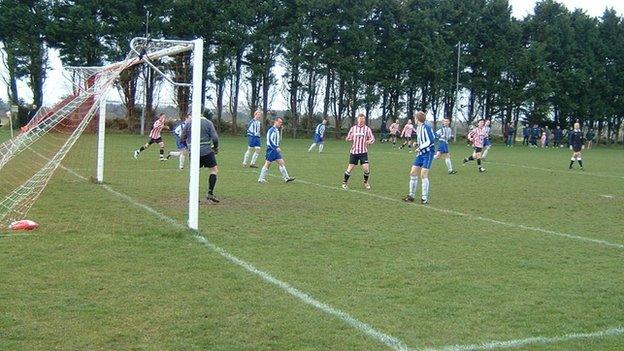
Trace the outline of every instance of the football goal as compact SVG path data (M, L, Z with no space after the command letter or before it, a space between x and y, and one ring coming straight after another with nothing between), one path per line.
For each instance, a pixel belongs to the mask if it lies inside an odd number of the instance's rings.
M64 74L71 83L70 93L54 105L42 108L20 129L20 133L0 144L0 222L5 229L13 221L25 219L29 211L48 184L59 167L72 171L65 156L78 152L70 150L78 143L83 149L96 153L86 158L93 159L95 164L81 170L91 172L91 179L100 184L105 182L106 152L121 152L115 149L110 151L106 139L107 104L115 91L123 91L122 82L127 81L128 72L137 72L141 66L152 74L151 82L158 81L164 94L171 93L186 96L177 102L186 105L184 110L192 115L192 140L199 140L201 111L203 51L203 39L197 39L192 41L134 38L130 44L130 52L124 60L99 67L66 67ZM191 143L190 152L188 207L188 227L198 230L199 190L199 143ZM135 77L131 93L135 94L138 86L146 87L148 83ZM143 114L149 131L151 116ZM80 144L95 142L95 146L84 146ZM180 74L180 67L190 74ZM85 134L91 134L89 138L80 138ZM89 178L82 176L83 181Z

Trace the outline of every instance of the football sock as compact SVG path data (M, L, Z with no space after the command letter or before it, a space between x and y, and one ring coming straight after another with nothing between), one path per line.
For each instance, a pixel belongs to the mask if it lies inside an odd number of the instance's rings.
M364 172L363 174L364 182L368 182L369 176L370 176L370 172Z
M316 143L312 143L308 150L308 152L311 152L312 150L316 145Z
M287 170L285 166L278 166L279 170L283 177L284 180L289 179L289 176Z
M481 160L479 157L477 160L477 164L480 169L481 167Z
M569 168L572 168L575 161L575 159L573 156L570 161Z
M209 177L209 189L208 193L209 195L213 195L213 193L217 180L217 174L210 174Z
M429 180L428 178L424 178L423 177L421 186L422 188L422 198L426 199L428 198L429 186Z
M319 145L319 153L323 151L324 147L324 144L322 143L320 144Z
M247 162L251 153L251 152L248 148L244 155L243 162L244 165L247 165Z
M162 147L159 151L160 157L161 159L164 158L164 150Z
M409 196L414 197L416 189L418 182L418 176L410 175L409 190Z
M141 146L139 150L138 149L139 153L145 150L147 148L145 146Z
M180 152L179 159L179 168L183 168L184 166L185 161L185 157L184 152Z
M449 172L453 170L453 168L452 163L450 158L446 158L445 161L447 168Z
M265 167L267 166L263 166L260 172L259 181L264 181L268 172L268 168Z
M485 148L485 149L483 153L482 158L486 158L489 151L489 147Z
M347 183L350 177L350 173L346 171L345 170L343 182L346 183Z
M254 165L256 164L258 158L259 152L257 149L253 154L251 160L251 164Z
M581 158L577 158L577 160L581 168L583 168L582 158L581 160Z

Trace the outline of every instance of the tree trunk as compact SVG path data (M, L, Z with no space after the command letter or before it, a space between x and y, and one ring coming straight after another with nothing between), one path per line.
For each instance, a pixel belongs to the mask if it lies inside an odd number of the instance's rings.
M19 92L17 86L17 61L15 55L14 48L9 44L5 43L5 47L4 48L7 54L6 65L8 71L9 79L9 85L7 91L9 100L12 104L19 105Z
M313 127L314 111L315 102L316 96L316 92L315 73L313 69L310 69L309 71L307 91L307 107L308 123L307 128L309 133ZM323 117L325 118L328 116L324 115Z
M29 64L30 80L30 87L33 93L33 105L38 109L43 105L43 87L46 76L46 68L47 56L46 49L43 43L33 43L34 47L29 58L30 62Z
M331 91L333 88L333 76L332 71L330 66L328 64L326 75L326 79L325 96L323 104L323 115L328 117L330 100Z
M223 79L219 79L216 83L217 103L216 107L217 129L220 133L221 131L222 118L223 108L223 98L225 86L225 80Z
M232 113L232 128L231 132L236 135L237 131L237 124L238 106L240 85L242 66L243 48L239 48L236 54L235 71L234 90L232 93L233 96L231 108L230 109Z
M293 133L292 135L295 139L297 135L297 130L299 115L298 107L299 81L299 67L297 63L294 63L291 69L290 90L290 108L292 116L293 126Z

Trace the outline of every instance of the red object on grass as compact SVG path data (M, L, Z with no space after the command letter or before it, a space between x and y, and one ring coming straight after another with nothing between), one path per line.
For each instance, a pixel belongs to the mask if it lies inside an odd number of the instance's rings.
M21 230L28 230L26 231L33 230L37 228L38 228L39 224L31 220L19 220L21 221L16 221L10 224L9 228L16 231Z

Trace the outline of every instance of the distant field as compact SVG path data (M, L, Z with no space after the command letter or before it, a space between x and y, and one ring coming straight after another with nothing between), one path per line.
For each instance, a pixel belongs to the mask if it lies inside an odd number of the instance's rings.
M435 161L431 176L430 205L406 204L401 201L407 190L412 155L377 142L370 150L372 191L362 189L360 168L353 173L350 192L339 188L348 155L348 143L329 139L323 154L305 152L310 140L284 140L283 149L289 172L298 180L287 185L280 180L277 168L272 168L268 184L259 185L255 171L240 166L245 148L244 138L223 137L219 160L221 171L216 191L222 203L201 206L199 234L185 231L188 173L177 169L177 159L159 164L155 147L134 160L130 153L146 140L140 136L108 135L104 187L79 178L93 175L95 137L84 135L62 164L73 172L60 169L28 215L42 226L32 234L16 236L3 231L0 242L0 350L86 349L91 350L379 350L391 349L486 350L513 347L522 350L624 350L624 150L599 148L584 152L585 171L567 169L570 150L493 147L485 165L488 173L478 174L475 163L462 168L461 159L471 152L463 143L450 146L457 175L448 175L443 161ZM201 180L203 199L208 181L204 170ZM168 148L174 143L167 135Z

